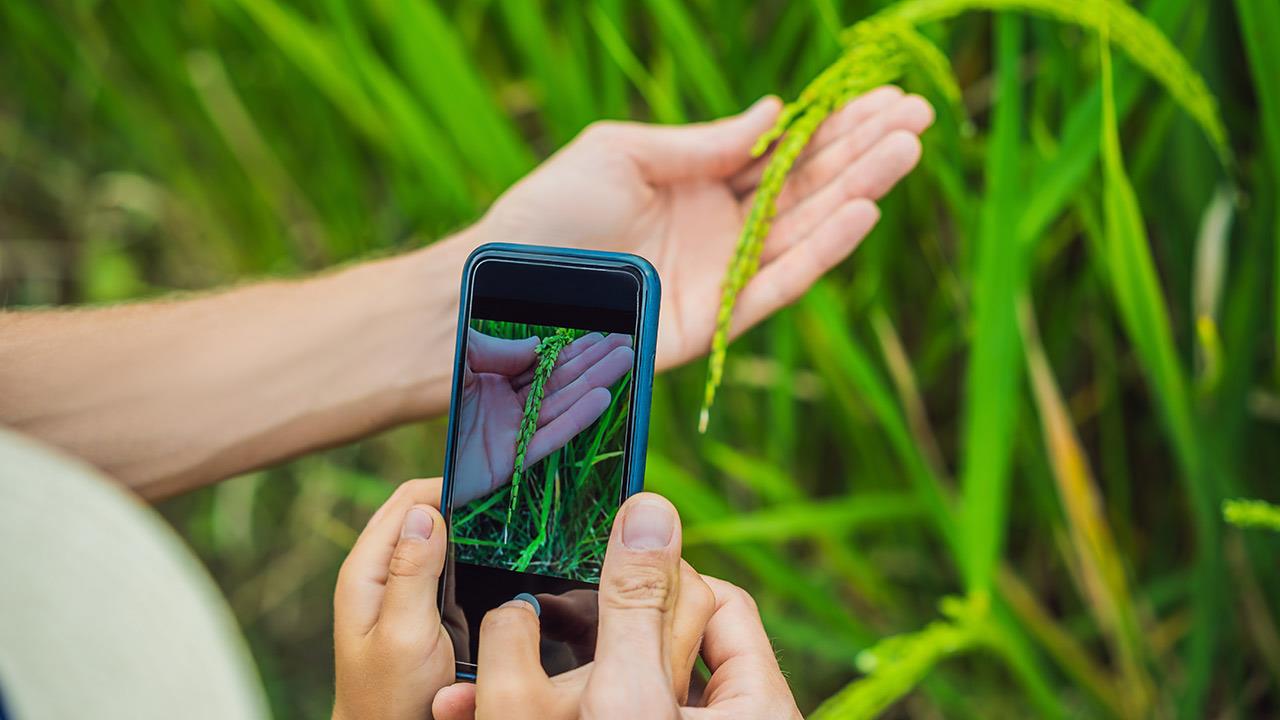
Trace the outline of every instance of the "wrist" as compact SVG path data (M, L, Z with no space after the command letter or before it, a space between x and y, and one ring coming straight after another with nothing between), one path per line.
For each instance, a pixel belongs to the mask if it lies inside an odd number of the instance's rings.
M402 370L398 378L393 380L397 401L390 411L392 425L447 413L450 399L462 269L471 251L481 243L476 225L429 245L389 260L383 279L383 294L388 304L383 311L388 317L397 318L398 336L393 345L400 359L397 364Z

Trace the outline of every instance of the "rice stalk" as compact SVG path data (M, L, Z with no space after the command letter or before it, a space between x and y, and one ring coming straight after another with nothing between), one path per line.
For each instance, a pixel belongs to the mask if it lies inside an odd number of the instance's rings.
M537 423L545 391L545 385L554 368L560 352L581 334L577 331L560 328L554 334L542 340L535 349L537 365L527 398L517 436L510 497L506 518L506 527L510 525L511 519L518 500L521 481L525 468L525 460L529 443L537 429Z
M776 202L789 171L820 123L845 101L879 85L898 80L910 68L920 69L951 102L960 94L943 52L915 29L918 25L950 18L970 10L1022 11L1101 32L1157 81L1202 128L1225 167L1234 164L1217 103L1203 79L1155 25L1121 0L1100 0L1091 3L1050 0L910 0L892 6L847 28L840 37L845 46L843 54L809 83L793 103L787 103L774 126L759 138L751 151L758 157L777 142L763 175L722 286L698 427L704 433L709 423L710 410L722 378L734 308L739 294L757 271L764 243L776 212Z
M1265 529L1280 532L1280 507L1261 500L1239 499L1230 499L1223 502L1222 510L1224 519L1229 523L1239 528L1254 529Z

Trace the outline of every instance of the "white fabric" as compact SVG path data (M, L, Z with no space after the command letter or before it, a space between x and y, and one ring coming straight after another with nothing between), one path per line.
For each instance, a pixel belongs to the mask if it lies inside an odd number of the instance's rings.
M172 529L150 508L96 470L17 434L0 429L0 695L11 720L196 718L224 720L266 718L266 703L248 651L230 612L210 577Z

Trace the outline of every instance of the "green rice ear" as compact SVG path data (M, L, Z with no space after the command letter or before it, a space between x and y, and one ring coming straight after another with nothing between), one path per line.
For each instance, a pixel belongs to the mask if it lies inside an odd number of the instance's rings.
M1107 28L1109 41L1155 78L1204 131L1226 168L1234 165L1217 102L1204 81L1155 24L1121 0L1096 0L1092 2L1065 2L1061 0L905 0L851 26L840 34L845 47L841 56L809 83L796 100L786 105L774 126L760 137L751 151L758 157L774 147L723 282L698 428L705 433L717 390L722 382L733 312L739 294L757 270L764 242L776 213L776 203L788 173L820 123L840 104L877 86L898 80L908 69L919 69L951 103L959 105L959 89L944 53L915 29L921 24L947 19L969 10L1018 11L1045 16L1096 31Z

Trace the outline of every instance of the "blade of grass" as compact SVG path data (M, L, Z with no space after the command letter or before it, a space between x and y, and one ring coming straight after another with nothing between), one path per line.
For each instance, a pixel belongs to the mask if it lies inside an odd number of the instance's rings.
M618 27L598 6L593 4L588 11L588 17L601 43L613 61L636 88L647 102L654 117L658 122L670 124L684 122L684 115L677 101L662 84L655 79L631 50Z
M1102 43L1103 116L1102 153L1104 184L1104 214L1109 278L1123 324L1131 339L1171 438L1191 506L1196 542L1196 581L1193 603L1194 619L1188 651L1188 681L1179 703L1180 711L1191 718L1202 714L1215 657L1222 574L1220 561L1215 493L1202 466L1193 413L1182 368L1176 354L1170 323L1151 256L1140 208L1123 166L1115 110L1110 50L1104 36Z
M727 116L737 111L738 105L728 82L720 70L721 65L713 56L708 46L706 33L697 28L685 5L675 0L646 0L646 5L659 26L664 44L671 49L682 78L687 78L688 83L699 98L703 111L713 117Z
M1239 21L1238 26L1243 39L1259 105L1259 123L1269 168L1271 197L1270 202L1271 223L1274 230L1274 247L1275 277L1280 277L1280 82L1276 82L1280 75L1280 4L1269 0L1234 0ZM1280 386L1280 283L1276 283L1274 290L1273 360L1275 385Z
M454 29L434 2L399 0L382 19L392 38L399 69L409 84L439 120L447 138L456 143L469 168L480 174L491 191L500 191L516 181L534 166L534 156L481 77Z
M1084 578L1083 591L1100 626L1106 634L1114 657L1123 675L1126 704L1125 716L1142 718L1150 711L1154 697L1154 684L1145 667L1148 657L1122 561L1114 542L1097 487L1044 353L1030 302L1024 293L1019 299L1018 307L1025 358L1035 401L1040 417L1044 441L1061 503L1064 509L1076 562Z
M1009 469L1021 381L1018 330L1014 311L1016 294L1024 282L1021 247L1006 241L1006 230L1017 218L1021 200L1019 169L1022 106L1019 74L1023 20L1010 15L996 16L995 68L998 75L998 94L986 160L987 196L983 206L975 260L973 284L974 327L966 383L961 476L961 506L959 526L963 531L961 562L969 592L989 592L1002 547L1007 514Z
M718 520L698 523L684 528L684 541L686 545L741 542L779 542L791 540L820 538L832 534L844 535L867 527L923 518L925 514L915 497L905 493L859 493L843 498L831 500L793 502Z

